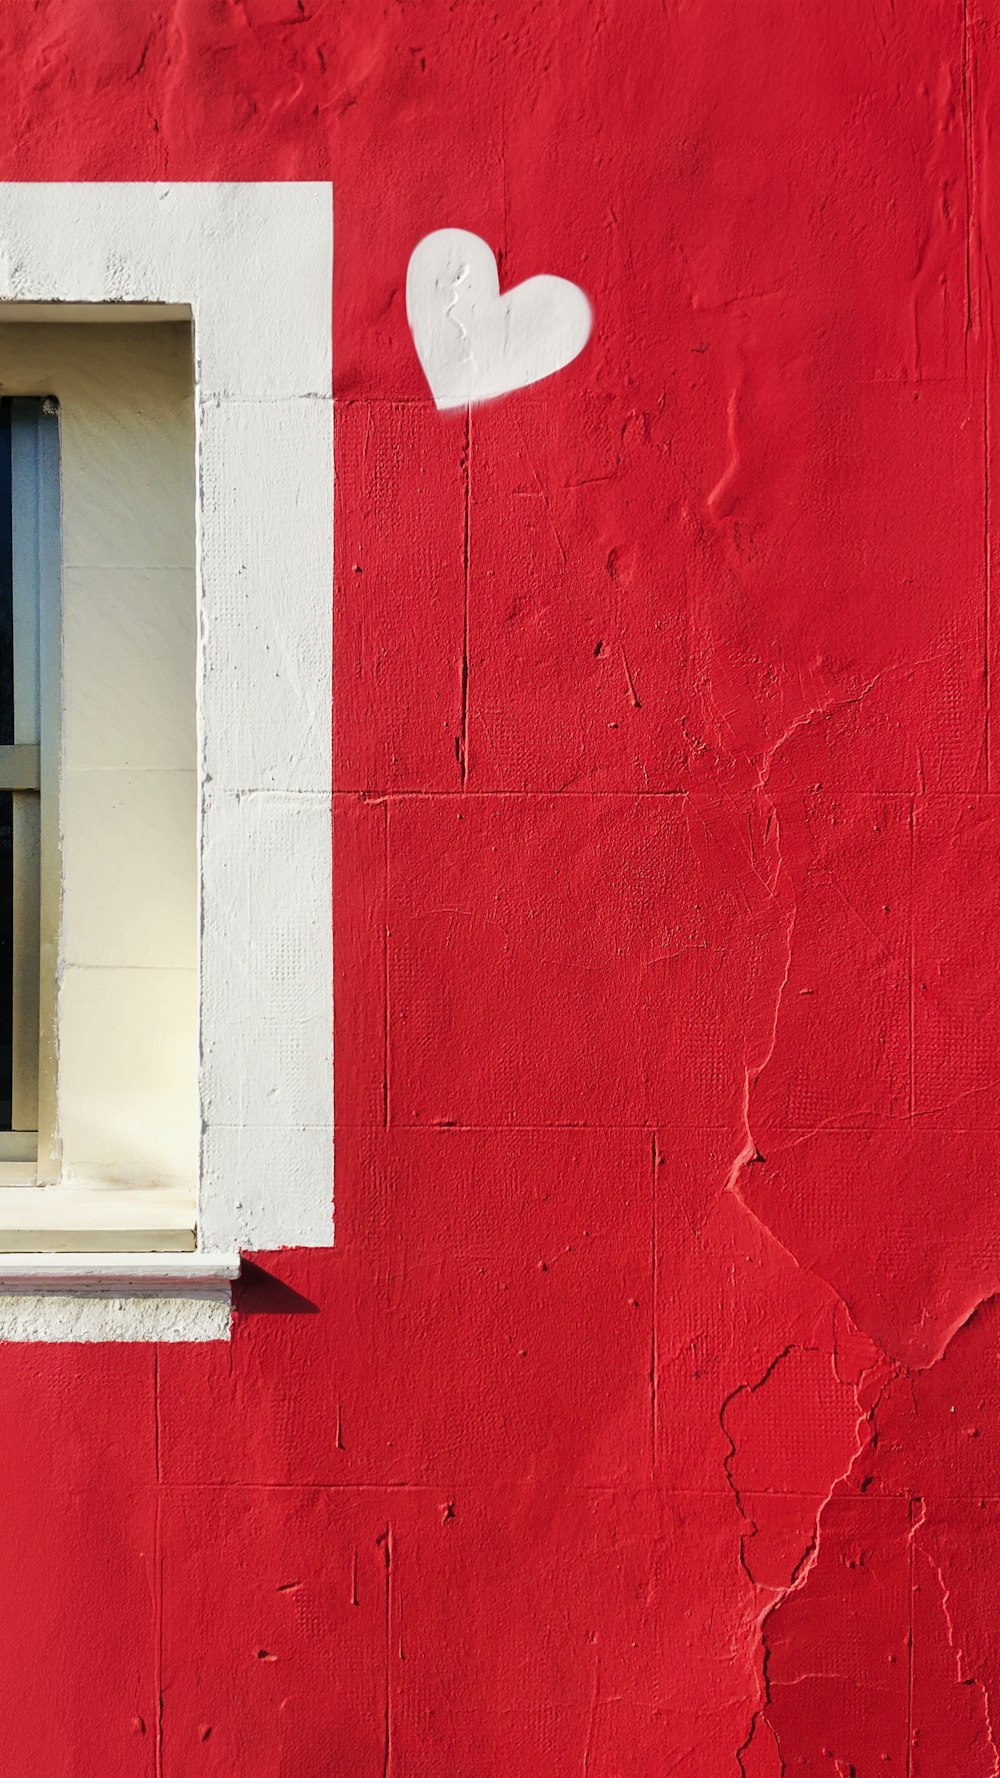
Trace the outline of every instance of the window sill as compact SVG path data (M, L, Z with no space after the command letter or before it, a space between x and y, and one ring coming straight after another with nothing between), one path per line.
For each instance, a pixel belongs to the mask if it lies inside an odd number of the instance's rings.
M144 1343L226 1341L232 1333L232 1284L239 1274L241 1256L236 1252L92 1251L0 1254L0 1344L34 1342L139 1342Z
M240 1255L198 1253L170 1255L152 1253L96 1252L88 1253L0 1254L0 1294L70 1293L93 1293L133 1296L209 1297L227 1291L240 1272Z
M191 1194L182 1190L98 1186L40 1186L23 1182L24 1172L14 1163L0 1164L0 1266L5 1254L161 1254L193 1254L196 1247L196 1210ZM10 1178L20 1174L17 1184Z

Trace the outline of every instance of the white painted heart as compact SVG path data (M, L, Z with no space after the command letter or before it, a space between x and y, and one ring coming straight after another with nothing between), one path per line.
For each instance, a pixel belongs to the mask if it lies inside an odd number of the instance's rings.
M419 359L439 411L503 395L548 377L573 360L585 345L592 327L592 312L587 296L573 282L551 275L534 276L501 296L496 263L491 249L479 236L459 229L442 229L422 238L410 257L405 295L407 315Z

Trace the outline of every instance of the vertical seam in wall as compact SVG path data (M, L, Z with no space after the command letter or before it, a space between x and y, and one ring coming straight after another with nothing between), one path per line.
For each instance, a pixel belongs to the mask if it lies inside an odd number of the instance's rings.
M500 145L502 180L503 212L503 243L502 252L504 265L506 263L509 247L510 186L507 153L507 90L505 84L501 93L500 112Z
M988 281L988 263L984 243L981 189L976 162L977 130L977 83L974 39L969 38L967 49L970 188L973 210L970 219L970 232L975 225L976 314L982 353L983 503L984 641L984 738L986 791L990 792L992 779L991 706L991 478L990 473L993 330L991 303L984 301L983 281ZM968 0L962 10L968 35Z
M161 1480L160 1443L160 1407L159 1384L159 1348L157 1343L153 1350L153 1438L154 1472L157 1488Z
M962 0L962 88L966 191L966 365L968 369L968 339L978 338L982 354L983 546L984 599L983 673L984 693L983 739L985 788L988 794L991 789L991 574L990 509L991 352L992 332L989 308L982 302L982 282L985 271L980 182L977 174L976 151L977 95L974 33L970 23L968 0Z
M155 1735L155 1778L163 1778L163 1560L162 1537L162 1469L161 1452L159 1346L155 1345L153 1357L154 1434L154 1459L156 1491L154 1558L155 1616L155 1700L156 1712Z
M463 547L464 565L463 590L463 624L460 735L459 751L461 786L465 789L468 772L469 643L469 593L470 571L471 497L471 403L466 409L464 460L465 468L465 498Z
M916 801L912 798L909 805L908 892L909 901L908 914L908 1111L911 1121L915 1114L915 931L914 908L915 884L915 823Z
M389 860L390 856L389 815L389 798L383 802L383 1127L389 1129L391 1116L390 1101L390 1070L389 1047L390 1038L389 1011L389 939Z
M907 1732L905 1776L911 1778L912 1772L912 1721L914 1660L913 1655L914 1547L914 1498L908 1500L908 1631L907 1654L908 1667L907 1680Z
M651 1475L654 1486L656 1481L658 1428L657 1424L658 1404L657 1396L658 1380L657 1325L657 1175L659 1156L657 1134L653 1132L651 1144L652 1174L651 1218L651 1283L650 1402Z
M983 553L984 575L984 729L985 779L987 794L991 789L991 549L990 526L991 504L990 464L991 414L991 391L992 321L987 311L983 342Z
M158 1490L156 1502L155 1545L156 1625L156 1671L155 1675L156 1695L155 1765L156 1778L163 1778L163 1635L162 1548L162 1499Z
M392 1605L392 1537L391 1524L387 1523L385 1535L385 1698L384 1731L383 1778L390 1778L393 1752L392 1739L391 1677L392 1666L391 1651Z
M962 0L962 55L961 78L966 197L966 230L965 249L966 343L973 328L973 233L975 214L975 182L970 54L970 36L968 0Z

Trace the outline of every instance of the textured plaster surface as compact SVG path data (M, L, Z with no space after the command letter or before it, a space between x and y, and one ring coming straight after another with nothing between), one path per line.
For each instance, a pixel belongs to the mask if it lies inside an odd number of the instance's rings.
M1000 1771L1000 1661L994 1623L1000 1532L996 723L991 721L996 460L990 266L996 261L997 22L988 8L955 0L792 7L774 0L567 0L557 5L178 0L158 10L13 1L0 19L1 51L18 73L0 127L8 178L335 180L337 1241L333 1250L258 1254L239 1291L231 1345L6 1345L0 1352L3 1626L7 1762L20 1771L272 1778L987 1778ZM474 230L497 251L502 288L556 270L593 297L593 339L557 378L467 415L436 412L412 350L402 292L412 246L442 225Z

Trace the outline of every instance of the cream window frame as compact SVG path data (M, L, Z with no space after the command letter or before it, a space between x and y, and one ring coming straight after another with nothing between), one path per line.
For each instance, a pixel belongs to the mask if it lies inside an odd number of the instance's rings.
M42 1227L46 1251L0 1256L0 1338L225 1338L229 1328L229 1286L241 1251L330 1244L332 1237L332 966L330 824L332 664L332 192L328 183L279 184L0 184L0 321L89 321L101 325L147 317L153 304L165 320L191 317L196 355L199 798L199 1086L202 1121L195 1253L144 1251L142 1193L119 1192L111 1213L135 1219L135 1252L67 1251L58 1226ZM61 1213L53 1190L33 1193L54 1219ZM65 1203L72 1227L79 1227L79 1207Z

